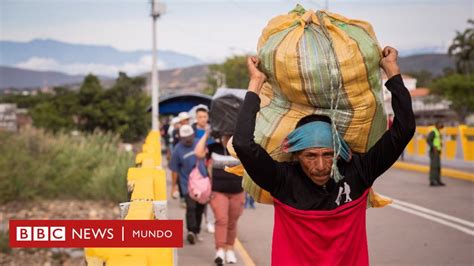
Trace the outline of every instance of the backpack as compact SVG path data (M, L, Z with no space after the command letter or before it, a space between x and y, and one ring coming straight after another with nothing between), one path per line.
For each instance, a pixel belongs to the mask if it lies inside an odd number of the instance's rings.
M208 176L207 171L202 160L198 160L195 167L194 167L189 176L188 185L188 189L189 195L192 199L201 204L205 204L210 201L211 189L211 184L210 179Z

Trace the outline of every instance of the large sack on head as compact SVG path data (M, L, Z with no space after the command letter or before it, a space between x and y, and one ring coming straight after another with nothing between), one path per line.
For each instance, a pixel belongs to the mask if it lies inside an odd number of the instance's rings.
M262 90L261 96L262 100L261 109L257 117L255 133L255 141L268 151L277 162L291 160L290 155L281 151L283 139L294 129L296 124L301 118L310 114L322 114L330 116L335 122L338 131L349 145L352 151L357 153L366 152L379 139L386 129L386 121L383 103L381 75L379 65L381 51L371 26L366 22L346 18L342 16L324 11L306 11L300 5L287 15L277 16L271 20L263 31L258 44L258 55L261 61L260 69L267 75L268 79ZM244 173L243 188L259 202L272 203L271 195L259 187Z

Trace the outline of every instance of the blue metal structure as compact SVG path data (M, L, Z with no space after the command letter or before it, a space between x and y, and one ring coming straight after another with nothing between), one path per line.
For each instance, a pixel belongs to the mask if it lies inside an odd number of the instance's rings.
M188 93L190 94L171 95L163 97L160 97L159 106L159 115L173 115L175 116L184 111L189 111L193 107L199 104L204 104L210 108L212 97L210 96L198 93ZM151 112L151 107L149 109Z

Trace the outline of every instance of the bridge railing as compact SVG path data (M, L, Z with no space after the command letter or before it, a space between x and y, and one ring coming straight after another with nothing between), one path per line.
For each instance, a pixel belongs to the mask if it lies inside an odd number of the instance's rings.
M129 192L129 202L121 203L121 218L127 220L140 220L167 219L167 203L166 180L166 174L162 166L160 135L160 131L151 131L146 138L145 142L142 147L142 152L138 154L135 159L136 167L132 167L128 169L127 178L127 184ZM87 264L91 266L102 266L133 265L140 266L163 265L177 265L177 250L173 248L85 248L85 255Z
M457 127L445 127L440 131L443 141L443 145L442 158L448 160L455 160L453 159L462 160L468 162L474 162L474 127L469 127L465 125L462 125ZM429 148L426 139L433 126L421 127L417 127L415 135L407 146L405 151L407 155L410 155L423 157L428 156L428 152Z

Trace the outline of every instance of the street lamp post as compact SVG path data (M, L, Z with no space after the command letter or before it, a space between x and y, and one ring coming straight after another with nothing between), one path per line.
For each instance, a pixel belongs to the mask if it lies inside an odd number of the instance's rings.
M152 63L151 80L152 102L152 130L155 131L159 130L159 122L158 120L159 116L159 81L157 65L157 56L156 33L156 22L159 17L164 13L164 5L159 3L158 4L158 0L151 0L151 5L152 27Z

